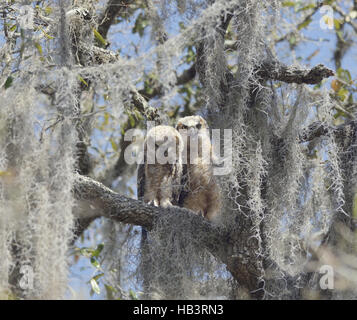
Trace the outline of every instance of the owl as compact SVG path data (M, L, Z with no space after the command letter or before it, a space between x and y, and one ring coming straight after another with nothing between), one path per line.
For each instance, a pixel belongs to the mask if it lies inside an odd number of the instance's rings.
M179 201L180 205L197 213L203 216L209 220L213 220L220 213L221 207L221 194L219 186L213 174L212 157L212 149L207 122L200 116L188 116L178 120L176 128L180 133L184 143L183 160L183 176L182 180L183 188Z
M182 162L183 142L181 137L175 128L169 126L159 125L151 129L147 134L144 144L144 192L143 196L144 202L158 206L166 207L177 204L180 191L180 186L182 174Z

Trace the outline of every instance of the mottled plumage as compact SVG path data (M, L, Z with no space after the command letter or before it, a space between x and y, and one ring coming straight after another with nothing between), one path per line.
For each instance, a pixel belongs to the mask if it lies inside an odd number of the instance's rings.
M181 206L201 214L209 220L214 219L219 213L221 209L221 193L217 182L213 174L212 159L212 148L207 123L201 116L190 116L179 119L177 123L176 128L180 133L183 139L184 146L183 157L183 176L182 180L183 188L179 202Z
M180 187L182 172L182 159L183 143L180 135L174 127L160 125L151 129L147 134L144 145L144 169L139 167L139 169L144 176L144 193L143 197L145 202L159 206L165 207L177 204L180 191Z

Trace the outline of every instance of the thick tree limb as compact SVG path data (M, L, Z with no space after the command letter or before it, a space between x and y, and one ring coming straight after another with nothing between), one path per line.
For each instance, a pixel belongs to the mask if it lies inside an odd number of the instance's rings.
M297 67L293 66L287 66L277 61L272 62L266 62L262 64L258 71L258 76L264 79L269 79L282 81L287 83L308 84L316 84L320 82L324 79L334 75L333 71L321 64L318 65L310 69Z
M329 127L320 122L316 122L312 123L309 127L300 134L300 142L307 142L319 137L328 135L333 134L336 138L340 139L344 139L344 137L349 136L349 133L357 128L357 120L351 120L336 127Z
M158 220L162 217L175 220L184 220L187 227L185 232L191 232L192 240L197 243L205 246L214 256L218 258L224 263L229 262L229 256L230 238L229 233L220 227L210 222L204 218L184 208L174 207L165 208L152 206L138 200L132 199L116 193L102 184L88 177L76 174L73 188L76 199L86 204L86 210L76 214L78 219L78 226L84 225L88 222L102 216L116 221L144 227L150 231ZM172 225L173 229L178 226Z
M152 206L138 200L132 199L114 192L100 183L90 178L76 174L73 189L75 197L86 210L75 210L79 232L74 233L77 237L87 227L90 222L99 217L105 217L120 222L144 227L148 230L152 230L161 218L172 223L165 224L168 228L167 232L170 232L169 228L172 227L176 234L180 235L180 229L185 237L189 235L191 241L200 247L204 247L214 256L225 265L227 269L243 288L246 288L249 292L257 290L257 284L255 280L259 274L255 266L251 264L253 260L249 248L251 241L249 237L247 242L241 241L237 242L237 234L232 233L228 230L212 223L200 216L184 208L174 207L165 208Z

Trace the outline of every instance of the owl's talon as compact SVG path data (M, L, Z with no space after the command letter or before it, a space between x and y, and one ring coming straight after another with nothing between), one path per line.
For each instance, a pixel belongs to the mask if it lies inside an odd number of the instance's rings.
M162 207L166 208L172 206L172 202L171 204L170 200L166 200L162 202L161 205Z

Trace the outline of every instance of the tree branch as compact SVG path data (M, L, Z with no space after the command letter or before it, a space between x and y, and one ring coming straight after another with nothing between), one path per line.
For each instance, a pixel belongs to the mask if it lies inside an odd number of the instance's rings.
M355 120L351 120L336 127L328 127L322 123L320 122L316 122L312 123L309 127L300 134L300 142L308 142L316 138L330 134L334 134L336 138L341 139L342 139L350 134L348 133L352 131L357 127L357 121Z
M177 207L176 206L167 208L152 206L138 200L132 199L114 192L100 183L88 177L76 174L73 189L75 198L86 205L86 210L79 211L75 213L79 226L86 225L87 221L91 221L102 216L120 222L144 227L150 231L158 220L163 217L175 221L184 221L185 233L190 232L193 241L205 247L216 257L226 264L229 260L230 237L228 232L222 228L210 222L204 218L186 209ZM177 228L177 224L172 224L172 228Z
M136 108L147 120L152 121L156 121L160 122L160 117L157 109L150 106L147 102L145 98L139 93L134 86L133 86L130 91L130 92L132 96L132 100L133 104Z
M316 84L320 82L324 79L334 75L333 71L321 64L318 65L310 69L305 68L301 68L294 66L287 66L277 61L272 62L264 62L261 66L258 71L258 76L264 79L269 79L282 81L287 83L308 84Z
M122 13L126 11L129 6L135 2L132 0L109 0L106 8L100 17L99 20L98 32L101 34L104 39L106 39L110 27L114 22L116 17Z

